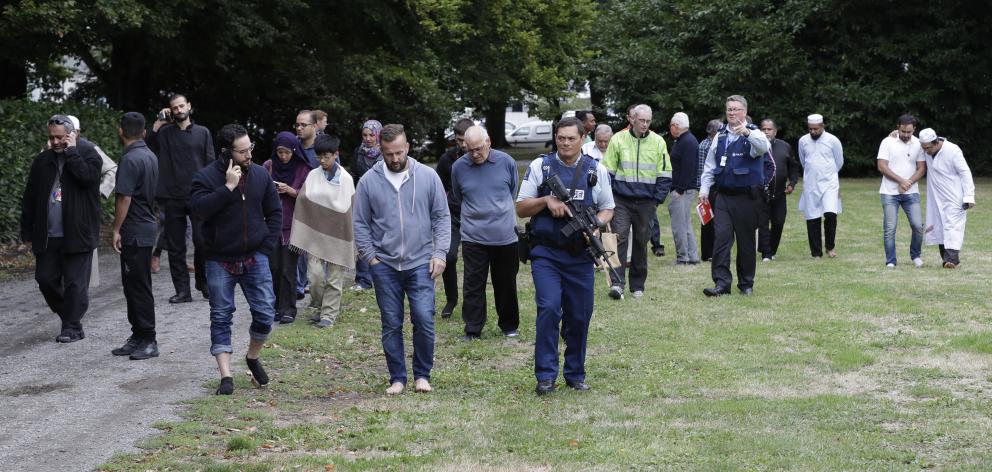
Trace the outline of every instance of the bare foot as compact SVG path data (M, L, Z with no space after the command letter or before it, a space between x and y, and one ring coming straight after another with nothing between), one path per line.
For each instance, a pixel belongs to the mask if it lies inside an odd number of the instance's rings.
M828 257L833 258L837 257L837 255L836 251L832 250L829 250L827 253Z
M394 382L386 391L386 395L396 395L401 393L404 389L404 384L400 382Z
M424 393L431 392L432 388L428 380L424 378L418 378L415 382L415 391L419 393Z

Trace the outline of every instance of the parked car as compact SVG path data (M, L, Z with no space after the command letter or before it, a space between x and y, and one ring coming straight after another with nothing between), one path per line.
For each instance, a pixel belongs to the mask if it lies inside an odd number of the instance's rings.
M512 132L506 135L507 142L510 146L521 147L527 147L546 148L548 143L552 141L552 123L548 121L531 121L520 125Z

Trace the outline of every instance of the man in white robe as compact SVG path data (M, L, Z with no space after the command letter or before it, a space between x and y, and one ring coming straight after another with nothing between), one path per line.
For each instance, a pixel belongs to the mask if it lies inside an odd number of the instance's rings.
M807 117L809 134L803 136L798 143L798 153L800 162L804 170L803 190L799 203L799 210L804 214L807 224L808 239L812 257L819 258L823 255L822 248L826 245L827 255L832 258L838 256L834 249L836 236L837 216L842 210L839 192L839 172L844 162L842 144L838 138L824 129L824 121L822 115L814 114ZM821 238L821 219L823 223L823 238Z
M960 265L959 255L963 242L967 217L967 210L975 206L975 187L970 169L959 146L937 135L932 128L921 130L919 139L923 148L927 166L927 208L926 221L927 227L926 244L939 246L944 268L953 269Z

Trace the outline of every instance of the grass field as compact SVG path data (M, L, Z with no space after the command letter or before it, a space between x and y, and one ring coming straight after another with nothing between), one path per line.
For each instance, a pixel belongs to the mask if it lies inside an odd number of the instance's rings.
M839 217L837 259L810 259L797 196L791 197L785 236L776 261L758 264L754 297L703 298L702 288L712 285L708 263L693 267L673 266L671 235L662 233L670 255L652 259L645 298L610 301L600 277L589 341L587 379L594 389L583 394L563 389L540 399L533 394L534 301L529 266L522 266L519 278L522 337L508 342L491 321L479 342L461 342L458 311L451 320L437 319L437 345L432 394L405 393L395 398L383 395L388 378L379 340L378 313L373 294L347 292L347 309L333 329L319 332L302 321L277 331L263 357L274 379L267 390L254 390L239 376L234 397L206 397L189 403L185 421L159 424L162 434L141 444L143 453L117 455L103 470L768 470L991 470L992 466L992 334L989 296L992 255L989 180L979 180L978 206L970 213L961 269L940 269L936 247L925 247L925 268L914 269L908 258L909 231L902 215L898 235L899 267L890 271L884 267L877 179L842 181L845 212ZM667 211L661 211L663 228L668 228ZM445 302L439 287L438 307Z

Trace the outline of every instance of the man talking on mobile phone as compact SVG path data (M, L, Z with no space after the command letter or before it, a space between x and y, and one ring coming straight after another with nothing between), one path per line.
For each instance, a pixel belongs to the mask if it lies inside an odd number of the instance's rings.
M21 240L31 245L36 258L35 278L48 305L61 319L61 330L55 341L61 343L75 342L85 337L81 321L88 307L88 295L93 251L99 242L100 216L99 190L102 172L102 161L93 144L87 141L78 141L78 132L67 115L54 115L47 121L48 147L36 156L31 166L22 199Z
M193 106L184 95L176 94L170 98L168 107L161 110L147 138L148 146L159 158L159 180L157 188L157 200L164 213L164 225L171 277L175 288L175 295L169 298L170 303L192 302L186 258L186 236L187 218L191 215L190 206L191 183L196 172L215 160L213 142L208 128L192 123ZM202 221L190 217L194 247L195 288L207 299L209 294L204 277L204 261L202 253Z

